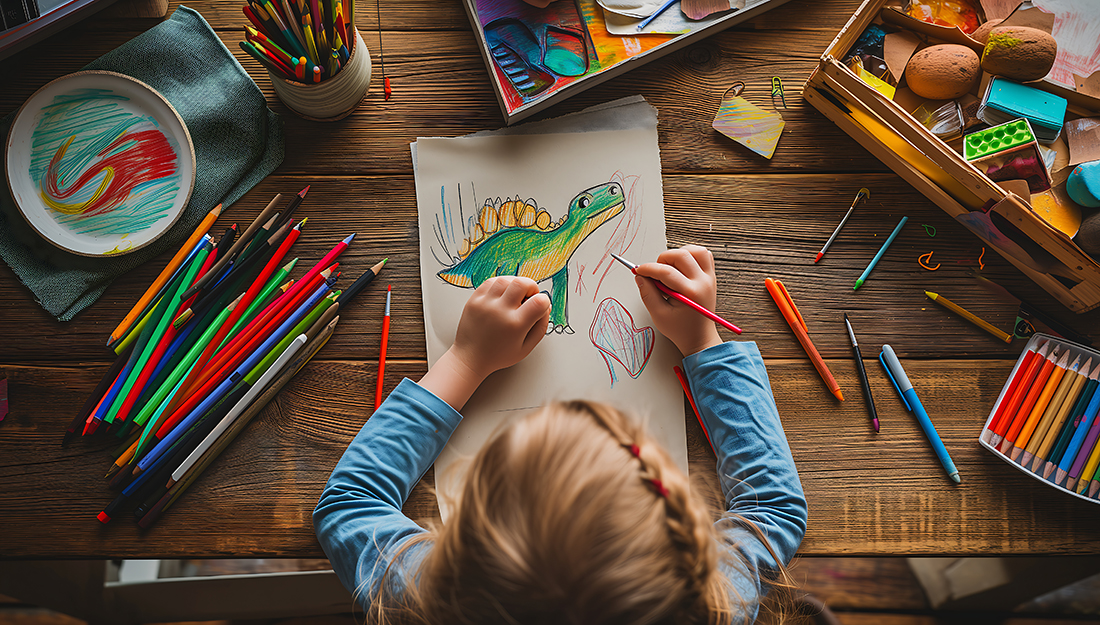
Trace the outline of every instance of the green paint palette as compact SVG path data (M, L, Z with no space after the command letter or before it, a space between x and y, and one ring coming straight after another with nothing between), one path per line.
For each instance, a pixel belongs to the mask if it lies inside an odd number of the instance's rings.
M966 135L964 143L964 156L967 161L973 161L1006 150L1021 146L1036 141L1028 120L1021 118Z

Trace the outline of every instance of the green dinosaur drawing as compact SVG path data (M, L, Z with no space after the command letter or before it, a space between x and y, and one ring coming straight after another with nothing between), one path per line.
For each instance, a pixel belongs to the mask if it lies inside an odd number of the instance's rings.
M488 204L481 210L478 220L459 252L460 262L437 273L445 282L464 288L475 288L490 277L509 275L523 276L539 282L548 279L553 280L550 295L552 306L548 332L573 333L568 323L567 307L568 277L568 261L586 237L597 228L622 212L624 205L623 189L619 183L609 182L580 192L570 203L568 212L559 222L552 224L548 212L536 208L531 201L509 200L498 207Z

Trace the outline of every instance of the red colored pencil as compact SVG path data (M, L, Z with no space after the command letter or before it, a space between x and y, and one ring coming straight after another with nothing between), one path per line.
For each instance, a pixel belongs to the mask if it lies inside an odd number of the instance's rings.
M701 418L699 411L695 402L685 375L680 367L676 364L673 368L687 397L700 426L704 433L712 449L716 454L716 451L707 429Z
M1013 419L999 448L1002 454L1008 453L1027 420L1035 404L1042 392L1051 374L1056 367L1059 348L1057 346L1052 349L1050 354L1043 363L1035 379Z
M260 42L245 38L249 43L262 54L276 67L288 77L294 76L294 71L289 63L285 62L277 55Z
M693 309L709 319L738 334L743 333L740 328L731 323L685 296L673 290L657 280L653 280L654 285L661 291ZM629 268L636 275L636 269L637 265L611 252L611 256Z
M1027 390L1034 375L1038 370L1038 365L1032 367L1033 363L1036 363L1037 353L1034 348L1028 350L1010 383L995 414L988 427L983 434L989 433L988 442L995 446L1000 443L1001 437L997 435L997 430L1006 419L1006 415L1014 415ZM1038 357L1045 360L1047 344L1044 340L1040 345L1038 351L1043 353ZM997 442L991 442L994 436Z
M388 338L391 315L391 301L392 285L388 285L385 310L381 334L381 342L379 360L379 364L376 387L375 410L377 410L382 402L385 362L388 344Z
M238 346L236 350L230 352L231 345L221 352L225 355L220 359L211 359L213 365L208 367L196 384L201 384L172 414L155 433L158 440L162 438L219 384L255 349L291 315L327 277L320 274L310 282L315 286L309 291L302 291L289 301L262 326L254 326L254 331L248 342Z

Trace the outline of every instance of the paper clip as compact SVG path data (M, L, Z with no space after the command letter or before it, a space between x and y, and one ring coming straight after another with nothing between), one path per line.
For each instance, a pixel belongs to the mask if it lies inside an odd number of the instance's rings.
M931 237L936 237L936 229L934 226L927 224L920 224L925 230L927 235Z
M982 256L983 258L985 252L985 248L983 247L980 255L978 259L979 268L984 271L984 265L982 262Z
M780 77L774 75L771 79L772 90L771 95L773 99L773 107L774 105L774 98L778 95L782 103L783 108L787 108L785 101L783 86Z
M937 263L936 267L932 267L925 263L930 263L931 258L934 252L931 251L918 257L918 263L924 268L930 271L934 271L938 269L941 265L941 263Z

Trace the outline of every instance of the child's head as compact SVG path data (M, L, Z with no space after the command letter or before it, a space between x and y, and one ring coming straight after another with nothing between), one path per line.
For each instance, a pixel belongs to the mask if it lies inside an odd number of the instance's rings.
M551 404L500 432L473 460L462 495L448 524L433 534L434 547L417 572L419 583L408 587L404 603L430 623L696 623L729 622L730 587L718 570L719 556L711 509L689 490L689 481L660 446L632 419L605 404L576 401Z

